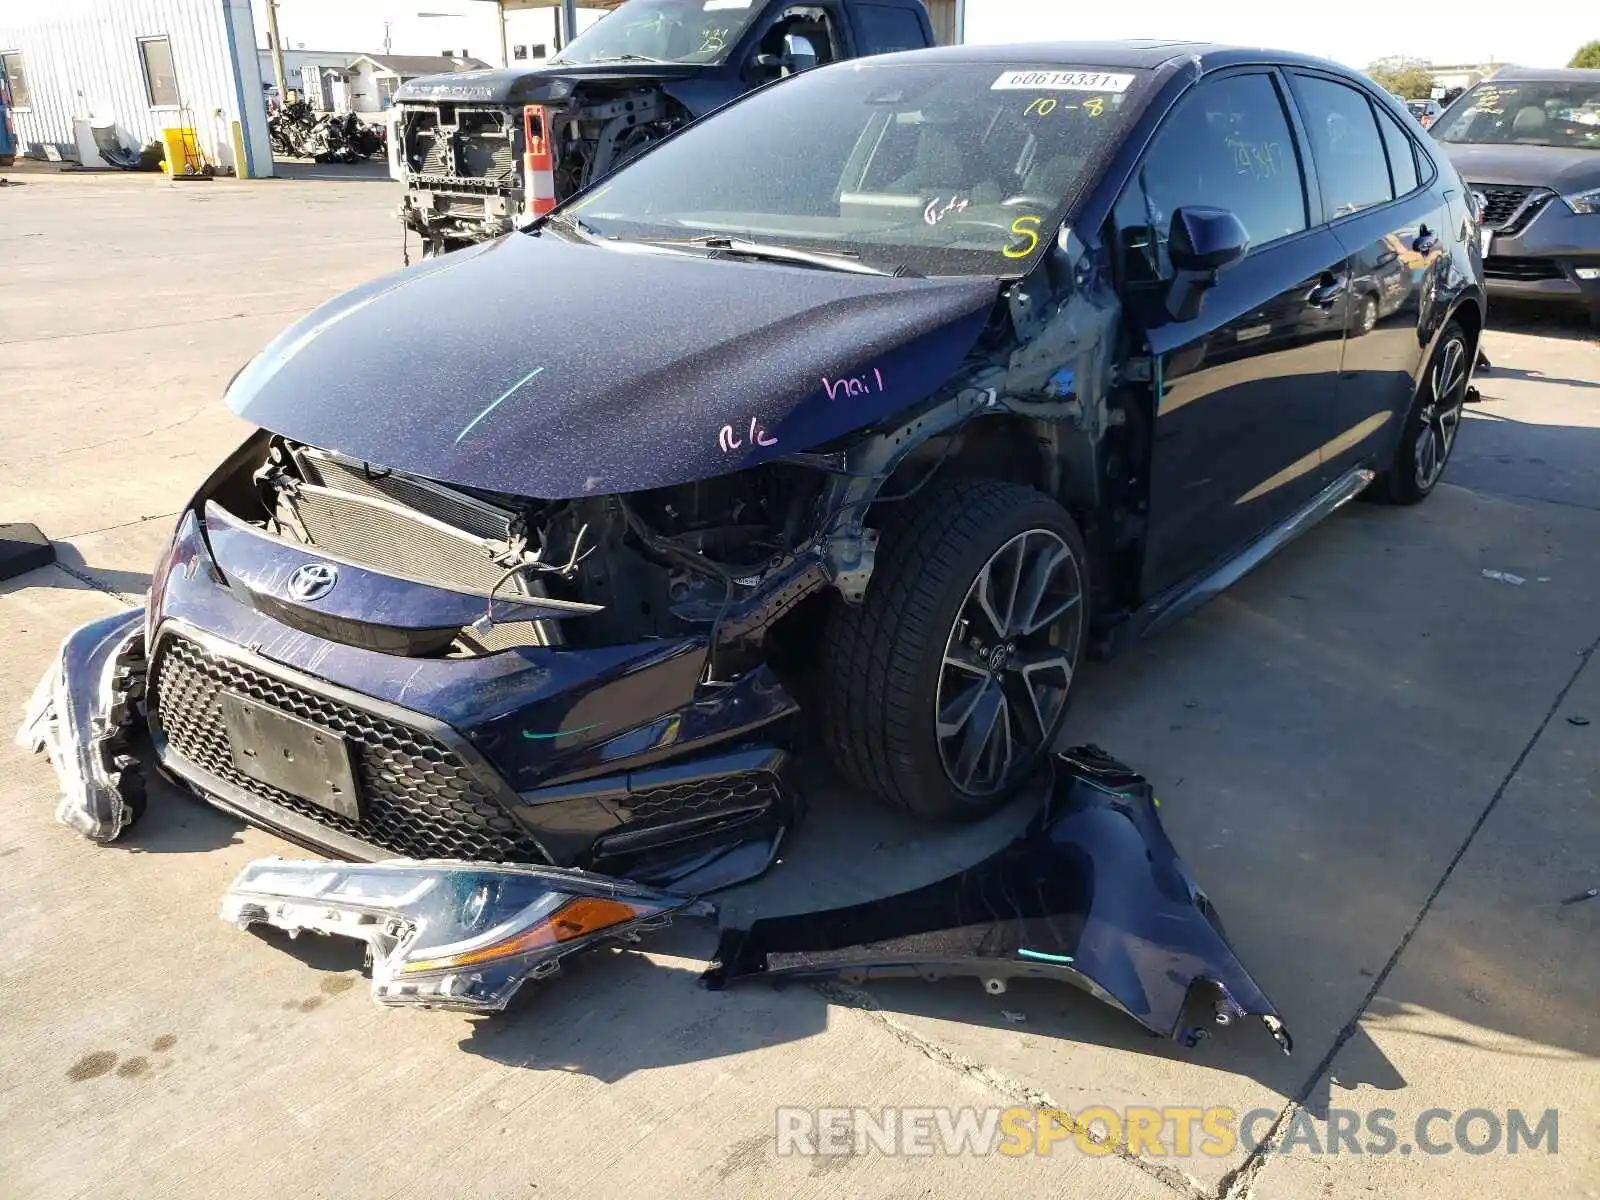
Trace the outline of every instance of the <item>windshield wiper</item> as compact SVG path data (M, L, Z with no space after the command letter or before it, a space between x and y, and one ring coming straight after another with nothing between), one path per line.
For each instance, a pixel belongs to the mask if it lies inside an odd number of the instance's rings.
M624 53L622 54L595 57L589 60L590 64L595 64L617 62L635 62L674 65L676 60L670 60L632 53Z
M557 212L550 214L539 220L537 224L527 227L537 232L547 227L553 227L582 239L592 241L601 240L603 235L571 212Z
M898 277L921 277L920 273L899 264L892 270L885 270L859 261L859 256L850 252L835 253L812 251L782 245L762 243L720 235L707 235L682 242L662 243L701 247L737 257L810 266L828 270L867 275Z

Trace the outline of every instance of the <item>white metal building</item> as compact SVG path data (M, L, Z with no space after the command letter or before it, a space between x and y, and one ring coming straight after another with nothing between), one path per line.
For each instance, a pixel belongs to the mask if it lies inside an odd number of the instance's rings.
M118 140L132 151L160 138L165 127L193 127L200 148L214 165L254 177L272 174L272 159L249 0L0 0L0 69L5 72L14 104L11 115L21 154L45 158L48 147L65 159L78 158L76 122L113 123Z

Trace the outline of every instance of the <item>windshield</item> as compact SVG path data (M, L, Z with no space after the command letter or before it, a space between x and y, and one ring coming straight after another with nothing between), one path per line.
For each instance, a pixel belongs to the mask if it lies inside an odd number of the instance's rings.
M596 235L631 240L683 241L712 235L858 256L865 265L943 275L1019 276L1055 235L1070 204L1083 191L1142 103L1148 72L1050 66L1021 68L968 62L901 64L858 62L811 70L740 101L632 162L570 208Z
M1594 82L1546 81L1484 82L1460 98L1434 129L1435 136L1446 143L1528 145L1570 148L1600 148L1600 76Z
M761 9L756 0L629 0L578 36L551 63L556 65L635 61L651 61L702 64L718 62L726 55Z

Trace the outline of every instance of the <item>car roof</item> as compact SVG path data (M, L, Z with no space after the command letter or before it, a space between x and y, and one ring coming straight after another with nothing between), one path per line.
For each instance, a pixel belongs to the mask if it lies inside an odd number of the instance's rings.
M1508 66L1499 69L1483 83L1510 81L1577 82L1600 83L1600 69L1568 68L1531 68Z
M1049 41L1009 44L963 44L900 52L847 61L851 63L920 62L961 62L1027 65L1054 63L1091 67L1153 69L1175 62L1194 62L1203 72L1237 64L1266 62L1313 67L1359 79L1359 75L1341 64L1307 55L1267 48L1171 39L1132 39L1109 41Z

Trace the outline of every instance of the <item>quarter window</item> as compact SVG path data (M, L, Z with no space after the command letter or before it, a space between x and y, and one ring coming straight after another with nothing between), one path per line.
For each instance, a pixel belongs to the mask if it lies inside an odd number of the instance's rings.
M1394 117L1379 108L1377 114L1384 142L1388 152L1390 170L1393 183L1393 193L1397 197L1406 195L1418 186L1419 180L1414 146Z
M1387 201L1393 197L1382 142L1371 104L1363 92L1343 84L1312 76L1297 76L1295 83L1306 125L1323 201L1323 219L1331 220Z
M1305 190L1288 121L1276 84L1268 74L1244 74L1206 81L1185 96L1157 134L1136 180L1118 205L1116 221L1125 250L1132 251L1131 278L1148 278L1147 270L1163 278L1171 274L1166 249L1173 212L1184 206L1208 206L1228 209L1241 220L1255 248L1308 228Z
M31 108L31 97L25 72L22 53L14 51L0 54L0 76L3 76L9 92L10 102L16 109Z
M923 48L926 42L922 27L915 14L907 9L868 3L862 3L855 6L860 29L863 36L865 55Z
M151 107L176 107L180 105L179 93L169 38L164 37L142 39L138 42L145 78L148 102Z

